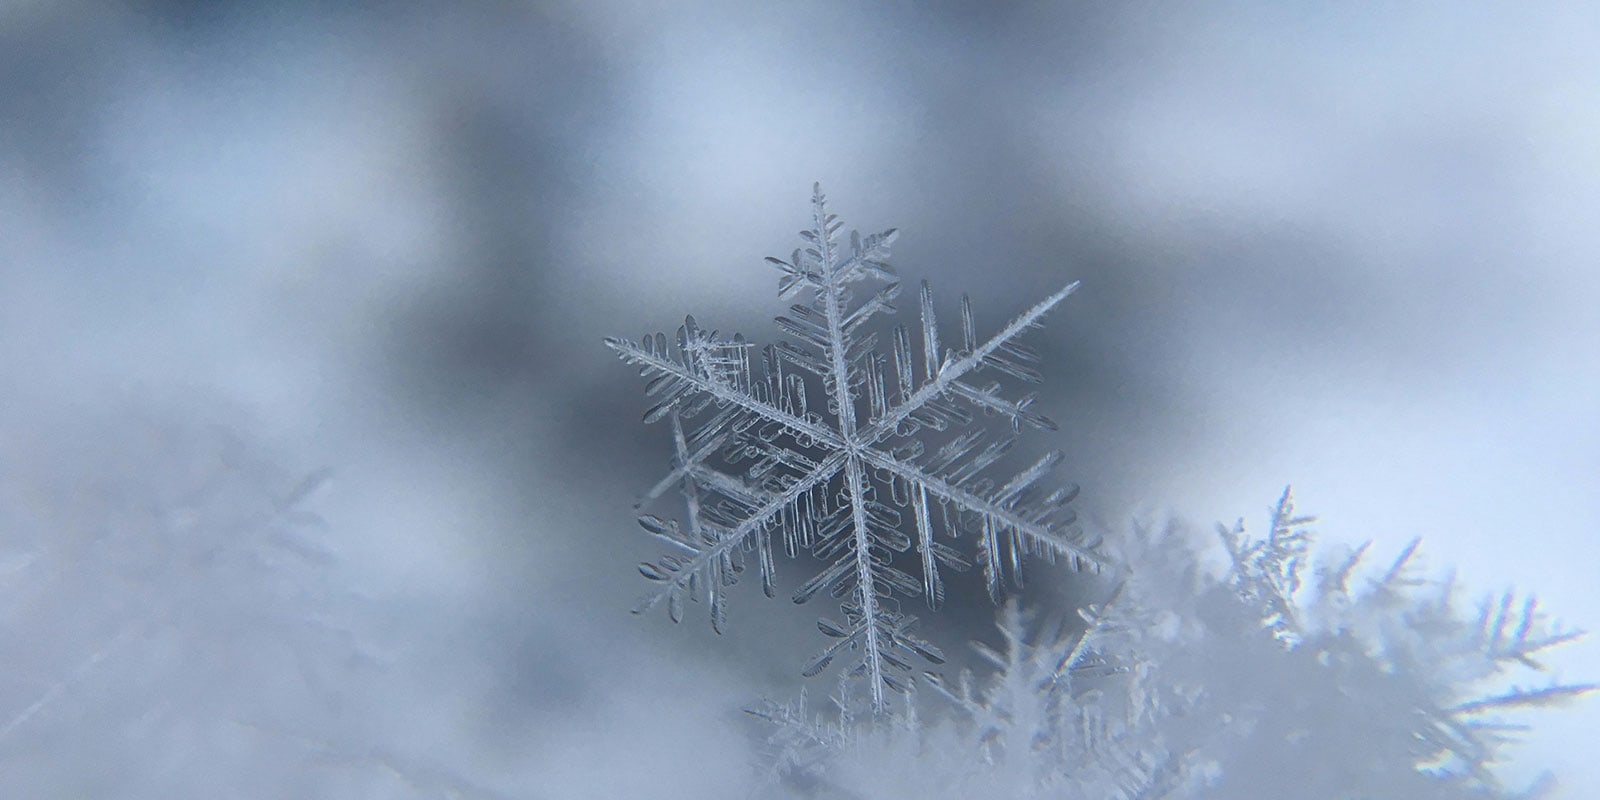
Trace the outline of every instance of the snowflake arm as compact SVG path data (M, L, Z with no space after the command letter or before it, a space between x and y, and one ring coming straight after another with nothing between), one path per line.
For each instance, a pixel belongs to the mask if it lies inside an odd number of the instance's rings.
M634 609L634 613L642 613L665 599L670 601L672 619L681 621L681 593L686 589L693 595L696 576L706 574L716 562L731 555L745 540L786 507L798 500L810 490L829 479L842 466L843 456L837 456L822 463L809 475L782 493L766 500L763 505L737 526L723 532L706 525L700 525L699 537L706 540L701 547L691 543L694 539L677 539L674 543L694 554L687 560L670 557L663 559L660 566L648 563L640 565L641 572L649 579L662 582L663 586L647 597ZM648 520L660 520L654 516L641 517L641 523L649 530L656 532ZM673 523L668 528L675 531L677 526ZM708 583L712 576L706 575Z
M1029 382L1039 382L1040 376L1022 363L1033 359L1031 352L1011 343L1016 336L1038 325L1038 320L1078 288L1079 282L1073 282L1019 316L983 345L960 356L949 354L941 365L936 367L935 354L939 345L932 309L931 291L925 281L922 286L925 351L929 380L907 399L877 421L864 438L874 442L889 434L898 424L934 399L949 392L1013 418L1026 420L1038 427L1054 430L1054 423L1043 417L1028 414L1024 403L1009 403L989 392L983 392L960 382L960 378L983 366L992 366ZM969 303L963 296L964 327L969 330L972 323Z

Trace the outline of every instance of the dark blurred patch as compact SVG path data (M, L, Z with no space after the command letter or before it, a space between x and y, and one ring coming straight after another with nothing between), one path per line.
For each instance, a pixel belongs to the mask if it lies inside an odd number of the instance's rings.
M567 379L564 352L550 342L559 336L557 308L578 298L555 297L546 290L546 277L562 268L556 246L569 215L565 202L586 178L585 165L570 156L591 137L606 96L603 74L577 30L536 11L497 14L481 9L443 19L419 18L401 40L416 45L403 69L421 95L443 151L435 153L447 188L451 234L460 244L445 280L412 299L397 316L392 354L396 375L424 414L447 417L467 426L500 422L478 416L488 410L477 403L505 394L556 392Z
M277 0L268 4L251 0L123 0L117 5L167 40L213 41L220 44L248 37L248 29L272 22L300 19L313 22L339 17L372 19L396 11L391 5L373 0Z
M263 4L242 0L126 0L125 7L140 19L158 26L171 34L211 37L226 29L234 27L261 13ZM297 6L305 7L313 4L287 0L272 4L283 10ZM336 7L339 3L321 4Z
M0 160L11 178L25 177L36 193L35 199L68 219L80 219L83 212L105 208L112 199L104 186L99 137L121 73L135 66L116 22L102 15L42 12L24 17L23 25L0 26L0 121Z

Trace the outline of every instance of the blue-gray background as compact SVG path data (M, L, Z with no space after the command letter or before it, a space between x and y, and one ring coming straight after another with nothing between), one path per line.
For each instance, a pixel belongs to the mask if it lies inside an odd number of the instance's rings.
M968 290L984 328L1073 279L1084 284L1034 341L1046 352L1046 400L1088 514L1110 523L1155 510L1201 521L1259 516L1287 482L1333 541L1374 540L1385 555L1420 533L1432 568L1452 566L1471 590L1533 589L1569 623L1600 627L1592 570L1600 555L1600 67L1600 13L1590 4L1324 6L1298 3L413 3L93 2L11 0L0 4L0 419L13 432L140 397L214 398L256 436L340 476L323 508L353 571L436 630L419 675L413 746L551 797L632 797L659 783L672 795L720 786L750 755L727 710L797 680L776 631L804 631L806 615L741 596L730 637L629 616L638 560L654 552L630 521L629 502L666 464L665 432L640 425L639 380L600 346L601 337L671 329L690 311L709 326L769 338L776 275L760 258L791 250L815 179L851 226L902 229L894 261L908 279L929 278L947 310ZM1519 770L1554 766L1572 797L1600 796L1589 707L1542 715ZM1600 677L1600 654L1586 642L1555 661L1564 679Z

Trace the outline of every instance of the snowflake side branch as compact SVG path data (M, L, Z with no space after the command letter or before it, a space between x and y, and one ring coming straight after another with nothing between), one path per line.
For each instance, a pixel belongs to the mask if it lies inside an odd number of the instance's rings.
M1447 715L1471 715L1499 709L1523 707L1539 707L1557 705L1595 691L1600 691L1600 684L1574 684L1572 685L1558 685L1532 690L1516 689L1507 693L1459 704L1446 710Z
M642 366L689 384L694 389L710 395L719 401L732 404L784 426L797 435L811 437L832 447L843 448L844 442L835 431L792 414L730 387L695 374L682 365L647 351L636 343L624 339L608 338L604 342L626 362Z
M717 535L716 543L700 551L670 575L663 576L661 588L642 599L632 612L636 614L643 613L684 588L693 575L706 568L716 559L726 555L786 506L817 485L828 481L844 465L846 454L840 451L824 461L814 470L771 498L736 527L722 533L706 525L705 530Z
M1123 579L1116 584L1106 599L1098 608L1091 606L1087 613L1080 612L1089 625L1079 635L1073 647L1058 660L1051 674L1056 681L1064 681L1086 654L1093 639L1108 628L1108 614L1121 598L1127 585L1127 580Z
M710 459L732 436L731 432L724 432L711 438L699 448L691 452L680 452L669 473L637 499L634 504L635 509L641 509L682 483L688 476L693 475L704 478L698 471L703 463ZM673 417L678 420L679 416L674 412Z
M1064 553L1101 568L1114 566L1106 557L1060 536L1047 525L1024 517L1012 510L952 485L942 479L876 451L864 450L861 454L864 460L903 479L922 485L930 493L994 520L1042 546L1058 553Z
M1014 319L992 338L970 352L955 359L947 359L930 382L916 390L909 400L892 408L865 432L862 439L868 442L875 442L894 432L899 423L940 395L952 390L957 380L984 364L984 360L1023 331L1035 325L1039 319L1077 289L1080 282L1072 282Z

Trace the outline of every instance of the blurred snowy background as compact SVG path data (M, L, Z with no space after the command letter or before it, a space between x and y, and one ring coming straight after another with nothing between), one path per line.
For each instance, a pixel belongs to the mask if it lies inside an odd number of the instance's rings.
M689 311L708 326L769 340L776 273L760 259L792 249L816 179L850 227L902 229L894 262L908 279L929 278L945 304L969 290L985 330L1071 279L1084 284L1033 340L1046 354L1045 398L1086 514L1109 525L1153 509L1200 522L1260 518L1287 482L1328 541L1375 539L1382 557L1422 534L1430 568L1454 568L1473 593L1517 586L1578 627L1600 628L1600 313L1600 15L1591 4L1324 6L1305 4L913 3L357 3L9 0L0 4L0 459L7 485L5 580L20 581L76 499L45 503L39 488L94 484L126 495L171 464L131 428L227 430L292 474L335 469L315 503L340 577L382 612L385 679L366 686L390 748L522 797L724 796L751 754L737 705L798 683L784 632L808 629L810 611L740 596L729 636L626 613L641 585L633 564L657 553L631 520L630 500L655 480L670 454L663 429L643 427L639 379L601 347L601 337L673 329ZM38 757L44 731L113 734L59 698L208 690L124 679L114 651L70 681L45 673L4 675L0 751L7 796L73 794ZM1542 715L1513 775L1555 768L1571 798L1600 796L1590 704ZM6 603L8 652L44 642L69 674L115 626L62 605ZM1555 661L1566 680L1600 678L1600 647L1585 641ZM402 776L330 796L428 796ZM139 747L105 740L82 752L113 782L100 754Z

